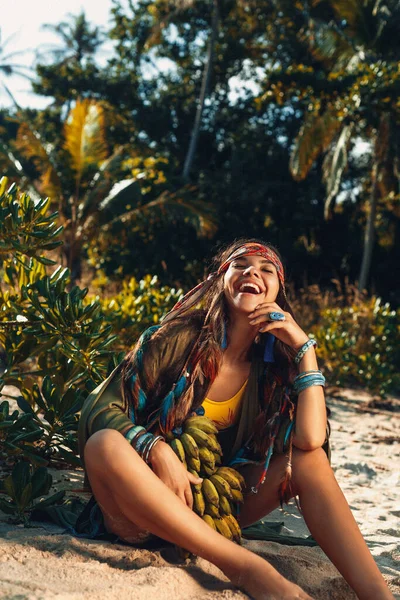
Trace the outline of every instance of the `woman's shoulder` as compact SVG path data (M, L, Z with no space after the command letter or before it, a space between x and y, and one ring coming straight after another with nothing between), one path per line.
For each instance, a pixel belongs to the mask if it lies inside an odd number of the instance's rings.
M142 336L144 335L146 339L144 350L144 354L153 359L156 358L161 363L173 361L185 354L191 349L201 330L203 322L200 315L196 314L189 317L191 318L184 318L177 319L169 323L164 326L162 325L156 328L146 330Z

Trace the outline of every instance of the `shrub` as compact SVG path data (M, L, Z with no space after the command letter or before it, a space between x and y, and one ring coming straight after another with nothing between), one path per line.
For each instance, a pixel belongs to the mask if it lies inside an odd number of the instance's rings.
M122 282L122 289L114 295L105 297L97 295L88 295L88 301L95 301L100 304L105 321L111 326L112 332L118 336L118 342L114 346L126 351L138 338L145 329L158 323L162 317L174 306L182 294L182 290L176 290L160 284L157 276L146 275L143 279L138 281L133 277ZM101 283L105 288L107 279L98 280L97 286Z
M329 382L336 385L360 385L371 391L384 395L389 392L398 393L400 389L400 375L399 371L400 357L399 335L400 331L400 310L392 310L389 304L382 304L381 299L373 297L347 307L326 308L322 310L317 324L311 327L310 331L318 341L317 352Z

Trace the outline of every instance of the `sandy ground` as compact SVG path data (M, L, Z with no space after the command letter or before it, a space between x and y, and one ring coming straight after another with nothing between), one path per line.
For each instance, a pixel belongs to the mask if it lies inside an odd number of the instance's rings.
M196 558L184 565L178 562L172 547L153 551L133 548L125 545L74 538L55 525L36 523L34 527L26 528L9 524L6 517L0 513L0 598L16 600L76 600L125 600L214 599L249 598L232 586L219 569L201 558ZM332 463L337 477L373 556L396 598L400 600L400 494L399 475L400 433L400 401L392 400L397 412L390 411L381 406L374 412L362 411L372 399L366 394L349 390L339 390L328 403L332 410ZM283 575L302 586L317 600L349 600L356 597L320 548L292 547L264 541L243 541L246 547L269 560ZM296 508L292 506L283 514L280 510L268 515L267 520L284 521L288 533L295 535L308 535L308 531ZM82 472L54 471L56 488L76 489L81 486Z

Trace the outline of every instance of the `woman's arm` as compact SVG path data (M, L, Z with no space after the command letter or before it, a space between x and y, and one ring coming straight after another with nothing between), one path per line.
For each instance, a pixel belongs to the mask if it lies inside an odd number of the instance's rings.
M304 450L312 450L323 446L326 436L327 420L325 398L322 386L312 386L299 393L297 406L295 430L293 438L293 444L298 448ZM314 347L308 350L299 364L299 373L306 371L318 369L317 359Z
M299 393L298 397L293 444L300 449L310 450L322 447L326 438L327 421L325 399L322 386L317 385L307 388ZM295 350L299 349L309 338L294 319L291 314L282 310L275 302L261 304L249 315L250 324L259 326L259 332L269 332ZM318 370L318 365L314 348L310 347L298 365L299 373L312 370ZM284 316L284 320L269 322L269 311L281 312Z

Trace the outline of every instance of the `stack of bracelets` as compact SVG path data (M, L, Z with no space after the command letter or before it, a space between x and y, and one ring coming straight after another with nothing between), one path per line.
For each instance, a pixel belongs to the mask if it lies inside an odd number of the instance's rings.
M144 461L148 464L149 460L150 453L154 446L160 441L165 441L162 435L155 436L151 433L147 432L145 428L141 426L134 426L124 435L127 440L138 453Z
M325 378L322 374L320 370L310 370L299 373L294 380L293 385L294 392L297 394L312 386L325 386ZM308 350L312 347L318 345L314 339L309 339L299 350L294 360L294 362L298 365L301 361Z

